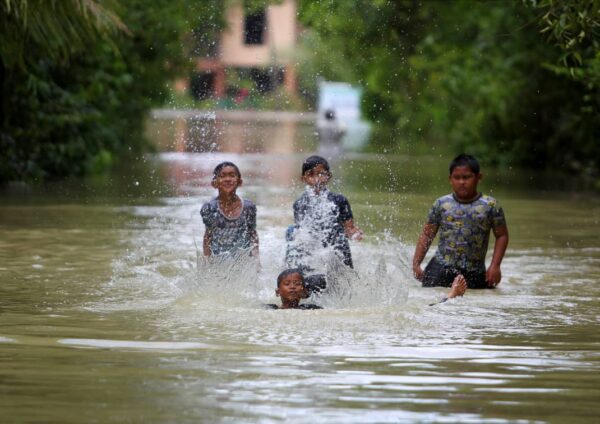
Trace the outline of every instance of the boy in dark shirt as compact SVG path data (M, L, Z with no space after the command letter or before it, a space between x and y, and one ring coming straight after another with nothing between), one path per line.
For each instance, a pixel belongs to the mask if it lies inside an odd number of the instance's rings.
M340 258L344 264L352 268L353 264L348 238L361 241L363 235L362 231L354 225L350 204L344 195L328 191L327 186L331 178L330 168L327 160L319 156L311 156L302 163L302 180L306 186L304 193L296 200L293 206L295 224L288 228L286 236L288 243L288 249L286 255L286 264L291 267L299 267L306 271L312 271L310 260L313 253L321 248L332 249Z
M429 212L427 222L417 243L413 260L413 272L415 277L422 282L424 287L439 286L449 287L458 275L463 275L469 288L494 288L500 283L501 277L500 267L508 242L508 231L503 211L496 199L478 192L477 186L482 177L478 161L473 156L461 154L451 162L449 179L453 192L436 200ZM421 264L438 230L440 234L438 249L423 272ZM485 260L491 230L496 238L490 266L485 270Z
M306 296L306 290L304 278L300 270L293 268L291 269L287 269L280 273L277 279L277 284L276 295L280 297L282 302L281 306L271 304L265 305L271 309L323 309L315 304L300 304L300 300Z

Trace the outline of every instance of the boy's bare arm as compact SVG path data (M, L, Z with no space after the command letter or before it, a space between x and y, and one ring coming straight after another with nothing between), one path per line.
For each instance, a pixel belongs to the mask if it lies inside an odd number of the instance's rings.
M424 227L422 232L416 245L415 252L413 258L413 274L417 280L422 281L424 274L424 272L421 267L421 264L426 255L428 250L436 235L438 230L438 225L434 224L427 223Z
M491 263L486 272L486 281L490 287L495 287L500 283L501 279L501 268L500 268L509 240L508 230L506 226L503 226L492 229L496 239Z
M358 227L354 225L353 220L354 219L350 219L344 222L344 231L346 236L351 239L359 241L363 239L363 233Z
M204 234L203 239L203 252L204 256L211 256L212 252L210 247L210 243L212 238L212 233L207 229Z

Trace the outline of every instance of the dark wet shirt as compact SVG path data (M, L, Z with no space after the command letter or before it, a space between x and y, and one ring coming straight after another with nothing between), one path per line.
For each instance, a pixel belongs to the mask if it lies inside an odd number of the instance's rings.
M347 199L341 194L335 193L328 190L324 190L317 195L312 189L307 189L294 203L293 207L295 224L303 228L311 230L318 235L324 245L334 245L344 241L346 238L344 231L344 223L353 218L351 208Z
M311 304L301 304L296 308L287 308L290 309L313 310L318 309L323 309L323 308L317 305ZM273 304L267 304L266 303L265 308L270 309L281 309L279 305Z

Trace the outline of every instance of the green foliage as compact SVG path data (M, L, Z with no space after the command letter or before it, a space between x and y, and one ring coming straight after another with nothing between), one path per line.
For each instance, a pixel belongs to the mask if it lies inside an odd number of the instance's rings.
M600 0L572 0L568 1L550 0L533 1L533 6L545 13L540 20L541 33L546 35L548 42L557 46L562 53L561 60L561 65L570 68L584 67L589 60L594 60L600 45Z
M127 32L127 28L117 16L104 5L97 1L89 0L70 0L58 1L36 0L5 0L0 3L0 33L2 41L0 45L0 57L5 67L10 68L17 66L26 67L42 57L56 61L66 61L72 54L85 48L89 42L93 42L100 36L115 35L118 31Z
M479 155L486 163L500 163L597 173L600 165L599 127L598 123L600 100L598 81L600 77L598 25L599 0L562 0L486 1L456 0L451 2L336 0L324 2L306 0L300 2L301 20L313 32L308 37L315 40L321 60L311 74L360 84L364 88L363 109L372 120L393 127L394 143L422 143L432 140L448 145L455 151L468 151Z
M193 48L189 35L193 29L214 28L204 22L220 21L224 0L209 0L190 5L185 0L157 0L150 3L142 0L131 0L121 3L84 0L44 1L17 1L5 0L0 5L0 69L2 117L0 129L0 183L12 180L37 180L100 172L114 163L116 158L148 147L142 136L144 122L150 107L164 102L168 97L167 82L180 74L187 74L192 65L187 50Z
M110 120L117 117L118 92L125 90L130 84L130 79L127 75L113 76L104 69L95 68L84 62L74 62L67 73L64 69L41 64L25 72L13 72L10 76L10 83L14 88L8 92L12 113L8 113L5 123L10 135L6 140L14 140L8 145L3 146L0 161L3 165L0 175L1 180L22 179L40 179L73 175L82 175L98 169L98 155L107 155L103 151L116 151L125 122L119 120L111 125ZM86 72L73 72L82 67Z
M319 79L330 80L340 80L350 82L356 82L357 78L357 73L355 70L351 59L346 56L338 49L332 49L329 43L323 40L321 35L317 32L311 31L304 31L299 39L296 57L299 64L298 69L298 81L299 91L302 96L311 107L315 106L317 101L318 83Z

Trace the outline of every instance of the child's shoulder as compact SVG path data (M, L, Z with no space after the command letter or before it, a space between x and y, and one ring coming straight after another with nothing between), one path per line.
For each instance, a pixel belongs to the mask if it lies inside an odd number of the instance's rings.
M486 194L480 193L476 199L469 203L469 205L480 213L483 211L486 211L494 213L502 213L502 209L497 199L491 196Z
M293 204L295 208L305 203L308 203L309 195L307 190L304 190L296 199Z
M442 196L436 199L436 202L441 202L439 203L446 201L455 201L455 198L452 192L447 194Z
M482 202L487 204L491 206L494 206L498 204L498 200L495 198L491 196L486 194L482 194L479 200Z
M333 203L340 204L349 203L347 197L340 193L329 191L328 192L328 198L329 200L335 202Z
M434 206L442 207L447 208L460 203L456 199L452 193L444 195L438 198L434 201ZM470 202L474 204L479 203L479 204L483 203L487 205L494 206L498 203L497 199L489 195L485 194L481 194L478 198Z
M298 308L299 309L306 310L310 310L323 309L323 308L317 305L313 304L300 304Z
M453 204L457 203L452 193L444 195L438 198L433 202L433 206L436 207L442 207L446 209L447 209L453 205Z
M295 309L306 310L312 310L323 309L323 308L317 305L313 304L301 304ZM265 309L277 309L275 310L281 309L278 305L274 304L265 304L263 305Z
M250 200L246 198L242 198L242 200L244 208L252 208L256 209L256 207L255 203Z
M215 197L210 200L202 204L201 209L201 211L207 212L211 210L217 210L218 208L218 199L219 198Z

